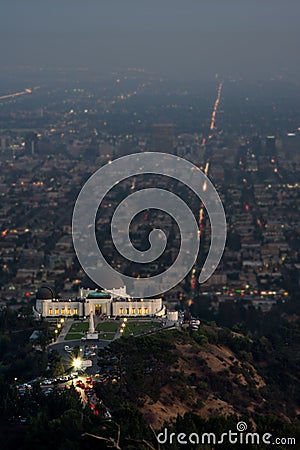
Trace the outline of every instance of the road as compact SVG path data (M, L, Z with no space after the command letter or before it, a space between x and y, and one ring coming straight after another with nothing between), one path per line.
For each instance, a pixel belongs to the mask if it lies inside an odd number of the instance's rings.
M36 87L32 88L27 88L23 91L16 92L11 94L7 94L2 96L0 96L0 100L4 100L12 98L15 98L20 96L32 94L33 90L39 89L37 88L39 87Z
M98 350L107 347L111 341L106 341L90 340L86 341L76 340L71 340L69 341L58 342L51 344L50 348L57 351L61 355L65 368L67 369L72 367L72 362L74 358L72 354L65 351L65 346L67 345L71 347L79 347L79 351L83 354L85 345L98 345ZM98 358L96 350L96 356L91 357L87 357L87 359L91 360L93 365L85 369L85 373L91 374L95 373L99 368L97 365Z
M215 124L218 111L221 99L223 87L223 81L221 81L218 86L217 95L214 105L211 117L210 126L210 132L208 136L203 138L202 146L206 146L207 141L212 139L214 135L215 129ZM202 234L203 222L205 214L204 215L205 210L203 204L200 208L198 216L199 236ZM197 268L197 261L192 269L191 282L191 289L194 294L195 289L197 285L197 274L196 276ZM209 173L210 164L210 160L208 156L205 162L204 173L207 177ZM205 192L207 188L207 184L205 180L202 187L203 192Z

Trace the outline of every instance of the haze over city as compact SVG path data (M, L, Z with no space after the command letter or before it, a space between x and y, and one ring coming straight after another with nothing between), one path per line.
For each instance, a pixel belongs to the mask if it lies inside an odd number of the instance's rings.
M121 1L89 0L85 2L76 0L47 1L27 0L2 1L0 38L1 67L10 66L77 67L87 66L104 72L131 67L141 67L174 79L205 79L215 73L256 79L274 76L287 76L295 79L300 67L298 55L300 6L298 0L251 0L189 0L139 1L135 0Z

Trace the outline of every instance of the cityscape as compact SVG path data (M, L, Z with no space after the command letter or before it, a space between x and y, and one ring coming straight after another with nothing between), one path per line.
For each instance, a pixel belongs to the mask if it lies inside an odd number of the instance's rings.
M230 66L230 55L222 59L221 50L210 56L201 76L192 53L189 68L187 55L175 55L168 46L170 65L168 71L155 37L157 60L146 45L147 28L141 34L141 49L131 42L132 17L122 10L129 25L123 29L114 15L110 16L113 32L101 28L102 37L108 32L106 51L102 49L103 69L83 57L77 62L58 48L56 60L44 41L41 54L36 40L25 64L20 48L12 62L8 55L0 65L0 408L0 448L18 450L84 450L90 448L133 450L234 448L277 449L298 448L300 438L300 309L300 227L300 122L299 73L296 61L278 63L265 61L255 43L243 67L243 57L238 53ZM186 237L173 214L147 204L131 218L129 197L152 188L174 194L186 204L196 222L199 251L187 276L170 279L165 274L178 261L184 241L192 241L192 230ZM197 187L204 195L212 182L226 216L226 244L219 260L206 282L198 282L215 241L210 205L178 177L143 170L142 157L151 153L156 168L163 168L171 155L194 166ZM86 218L81 236L74 228L74 207L82 189L96 171L130 155L141 165L138 173L128 178L124 161L120 176L100 203L94 224ZM114 215L121 203L126 205L117 237L126 231L133 247L144 257L151 249L151 233L162 230L167 241L163 252L152 261L128 259L112 238ZM185 30L188 40L195 27L191 12L175 2L174 11L151 7L147 13L164 46L162 30ZM94 228L95 240L108 265L114 269L114 276L95 259L94 272L100 271L105 286L89 276L91 268L84 267L74 246L76 239L82 239ZM50 16L43 32L37 22L34 29L43 36L51 22L58 41L79 48L80 27L73 35L60 35L66 9L64 0L56 28ZM271 25L278 24L284 6L277 0L270 21L270 48L276 47ZM157 294L132 295L143 280L154 280ZM115 39L132 43L137 58L114 47ZM285 28L288 13L283 12L281 32L292 41L295 32L292 21L290 36ZM256 73L250 61L257 49L258 68ZM70 17L83 11L75 1ZM108 57L109 49L120 61L113 65ZM98 255L95 248L86 247L88 257ZM31 4L32 19L40 17ZM269 11L263 6L259 21ZM140 4L134 14L145 13ZM214 56L219 58L223 65L214 64ZM198 169L206 178L197 180ZM244 10L238 6L235 20ZM48 48L49 64L43 61ZM226 16L229 29L234 22ZM292 2L296 15L300 8ZM147 64L142 49L149 55ZM261 6L254 4L252 14ZM182 11L182 23L176 16ZM107 184L104 174L100 183Z

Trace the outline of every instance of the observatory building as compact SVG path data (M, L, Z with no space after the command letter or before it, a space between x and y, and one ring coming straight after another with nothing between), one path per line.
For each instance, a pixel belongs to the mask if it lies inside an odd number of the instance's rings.
M105 315L111 317L122 316L126 317L159 316L165 315L165 308L162 303L162 298L145 298L145 299L129 297L124 286L112 289L108 291L104 290L84 288L80 288L79 294L76 298L64 299L58 299L51 288L47 286L43 286L37 291L36 298L35 312L40 318L63 317L72 317L74 316L85 317L91 314L98 316Z

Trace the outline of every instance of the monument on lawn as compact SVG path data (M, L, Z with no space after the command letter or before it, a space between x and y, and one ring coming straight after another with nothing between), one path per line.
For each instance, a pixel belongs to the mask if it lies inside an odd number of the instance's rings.
M98 334L95 330L94 319L93 311L91 309L89 319L89 331L87 333L87 339L98 339Z
M90 333L94 333L95 331L94 322L94 318L92 310L90 311L89 324L89 331Z

